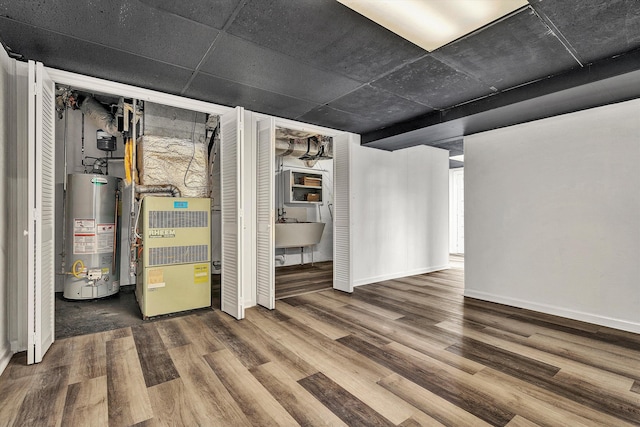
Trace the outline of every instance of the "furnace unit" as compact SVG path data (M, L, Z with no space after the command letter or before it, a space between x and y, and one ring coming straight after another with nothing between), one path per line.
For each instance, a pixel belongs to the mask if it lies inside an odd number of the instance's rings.
M144 318L210 306L211 302L210 252L210 198L180 198L145 196L141 202L141 245L139 251L136 295Z

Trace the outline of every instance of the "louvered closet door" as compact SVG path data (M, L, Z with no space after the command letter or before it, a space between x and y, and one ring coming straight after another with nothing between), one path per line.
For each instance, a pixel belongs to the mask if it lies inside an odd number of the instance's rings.
M28 333L27 362L31 364L40 362L54 340L54 303L55 281L54 255L55 217L55 119L55 84L48 76L42 63L29 62L28 67L29 88L28 111L28 184L29 191L28 200L29 207L28 246Z
M351 136L348 134L335 136L333 141L334 165L334 256L333 263L334 271L333 288L339 290L351 293L353 290L351 268L351 245L350 222L350 174L349 169Z
M258 122L257 197L257 253L256 257L257 283L257 303L269 309L275 309L275 299L274 224L275 220L274 216L275 142L275 122L273 118Z
M244 109L237 106L234 110L221 116L220 174L221 190L222 257L221 274L221 310L238 319L244 318L243 292L243 277L242 273L243 259L243 206L242 175L244 131L243 125Z

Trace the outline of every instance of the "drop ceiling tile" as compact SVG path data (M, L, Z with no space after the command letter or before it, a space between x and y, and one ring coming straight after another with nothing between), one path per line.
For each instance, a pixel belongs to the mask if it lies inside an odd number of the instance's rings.
M456 41L433 52L434 57L450 66L473 76L485 83L500 89L505 89L559 73L579 65L556 36L550 33L547 27L529 7L470 36Z
M463 143L463 139L458 140L449 142L442 143L430 144L429 145L439 148L444 149L449 151L449 156L455 156L464 154Z
M405 98L440 109L449 107L493 93L489 86L446 65L431 56L427 56L403 67L392 73L370 84L371 85L394 93Z
M333 73L318 69L278 52L257 45L231 35L223 34L216 43L215 48L200 70L210 74L250 86L285 95L318 103L326 103L359 87L361 83Z
M294 1L282 0L249 0L229 27L228 32L241 38L305 61L315 66L344 75L362 82L368 82L380 75L406 62L426 54L424 50L378 25L334 0L298 0Z
M139 0L151 7L162 10L217 29L222 29L241 0L192 0L186 1L164 0Z
M577 52L579 59L585 63L609 57L640 47L640 6L637 0L563 0L554 2L544 1L534 2L533 7L544 17L553 23L552 28L557 28L564 37Z
M376 120L389 125L393 123L410 119L434 111L430 107L413 102L386 91L366 85L328 104L332 108L354 114L369 120Z
M198 73L185 93L185 96L229 106L241 106L248 110L272 115L285 118L294 118L305 113L319 105L310 102L259 89L228 80L202 73Z
M194 69L200 61L217 35L217 30L170 13L159 10L134 0L125 0L116 2L106 1L70 1L42 0L37 2L29 1L0 2L0 15L10 17L17 21L58 33L162 61L172 64Z
M371 130L378 129L386 123L380 120L363 118L357 115L337 110L325 105L323 105L312 110L297 118L297 120L304 122L355 133L360 133Z
M449 160L449 169L455 169L464 167L464 163L459 161L451 160Z
M187 69L173 66L138 56L33 27L16 23L0 16L1 37L14 52L19 52L27 58L43 62L46 66L150 89L171 93L178 94L188 81L193 72Z

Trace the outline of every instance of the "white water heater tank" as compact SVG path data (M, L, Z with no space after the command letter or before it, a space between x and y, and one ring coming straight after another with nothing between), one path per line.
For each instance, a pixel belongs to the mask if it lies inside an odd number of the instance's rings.
M119 199L121 180L115 177L97 174L70 174L68 178L65 211L65 263L67 267L64 284L63 296L68 299L94 299L116 294L119 290L119 249L117 244L119 237Z

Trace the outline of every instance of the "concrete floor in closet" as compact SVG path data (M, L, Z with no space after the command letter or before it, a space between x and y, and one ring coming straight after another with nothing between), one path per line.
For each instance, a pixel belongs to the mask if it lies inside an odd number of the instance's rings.
M159 316L146 320L142 320L142 315L135 297L134 286L122 286L118 294L101 299L89 300L68 300L63 298L62 292L56 293L55 308L55 338L59 339L134 326L138 324L187 315L199 311L210 310L206 308ZM333 262L323 262L314 264L296 265L276 268L276 299L332 288ZM220 275L212 275L212 306L220 309Z

